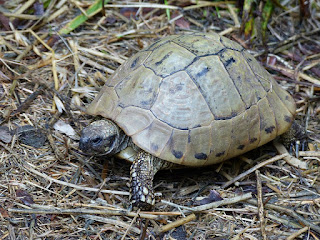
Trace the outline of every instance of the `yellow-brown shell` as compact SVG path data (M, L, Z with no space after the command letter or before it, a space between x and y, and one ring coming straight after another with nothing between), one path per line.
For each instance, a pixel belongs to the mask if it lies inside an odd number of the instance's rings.
M235 156L239 155L266 143L283 133L290 127L295 115L295 104L293 98L277 84L270 74L244 49L238 44L217 34L194 33L190 35L175 35L164 38L136 54L123 64L106 83L100 93L88 108L88 114L100 115L114 121L127 135L131 136L134 143L142 149L164 160L188 166L201 166L217 163Z

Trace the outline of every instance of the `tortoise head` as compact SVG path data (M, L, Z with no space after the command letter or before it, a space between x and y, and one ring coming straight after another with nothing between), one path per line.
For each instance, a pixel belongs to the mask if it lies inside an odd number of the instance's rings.
M119 142L119 129L116 124L109 120L100 120L91 123L90 125L82 130L79 145L80 150L87 154L92 155L105 155L115 153L114 151L118 148Z

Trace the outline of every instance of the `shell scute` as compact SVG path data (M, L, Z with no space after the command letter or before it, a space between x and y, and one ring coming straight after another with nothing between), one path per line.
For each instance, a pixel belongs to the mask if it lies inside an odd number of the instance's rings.
M130 106L123 109L120 114L118 114L115 120L120 127L125 131L127 135L131 136L143 130L147 127L153 122L155 118L153 114L149 111L138 107L132 106Z
M171 75L162 80L157 99L151 109L153 113L157 118L171 126L178 129L187 129L192 128L198 125L207 125L211 123L213 119L213 116L204 98L194 83L185 71L181 71ZM197 105L193 103L197 101Z
M141 66L147 58L152 52L150 51L141 51L131 57L123 64L117 69L111 78L110 77L106 83L109 87L113 87L123 80L121 79L123 79L128 77L128 73L131 72L132 73L133 72Z
M177 163L183 163L187 149L188 141L188 130L183 130L173 129L172 136L171 134L170 138L165 147L162 151L159 158L163 159L174 158Z
M188 51L184 48L170 41L166 44L160 46L154 50L153 49L153 54L148 57L145 63L145 67L152 69L156 75L164 77L169 76L174 73L182 70L186 67L192 62L195 57L195 55Z
M216 54L225 48L225 46L219 42L220 38L221 37L217 34L208 34L207 36L199 35L200 36L194 35L191 39L189 35L185 35L180 37L173 40L178 45L183 47L192 53L198 55L196 56L207 55L214 55Z
M256 82L255 75L251 71L246 62L247 61L243 61L243 58L240 52L235 51L227 49L227 50L220 54L219 55L221 60L223 64L234 84L234 87L238 92L242 100L245 104L247 110L249 108L253 105L257 103L257 101L265 96L265 92L261 86ZM254 88L257 87L258 89Z
M157 97L157 93L162 77L156 76L152 70L144 68L145 67L141 66L134 71L129 73L127 77L123 78L122 81L115 85L115 90L119 98L119 103L122 107L133 106L137 106L146 109L150 109L154 103Z
M233 82L228 73L224 67L218 56L214 55L209 55L211 56L201 57L186 69L187 72L191 77L197 86L204 97L208 105L216 120L223 119L227 119L232 117L234 113L240 113L245 111L246 107L239 93L235 87Z
M189 140L184 160L182 164L190 166L202 166L206 165L210 154L210 147L212 144L212 139L210 134L211 130L211 126L210 125L208 126L200 127L189 130L189 136L190 142ZM206 143L204 144L198 144L200 143Z
M138 146L147 151L150 152L157 157L159 157L162 151L167 144L171 136L172 132L172 128L158 119L154 119L154 121L147 127L143 130L131 136L133 140Z
M238 51L244 50L243 49L243 47L239 44L225 37L221 37L221 41L220 42L227 48L232 49Z

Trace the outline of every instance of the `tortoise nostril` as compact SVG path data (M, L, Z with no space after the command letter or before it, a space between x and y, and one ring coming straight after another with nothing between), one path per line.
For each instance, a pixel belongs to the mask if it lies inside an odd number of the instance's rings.
M79 142L79 149L83 151L87 149L87 143L86 139L81 138Z

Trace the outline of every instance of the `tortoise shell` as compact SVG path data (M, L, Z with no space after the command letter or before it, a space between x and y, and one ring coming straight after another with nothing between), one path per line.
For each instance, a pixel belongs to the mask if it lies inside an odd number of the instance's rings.
M271 75L244 49L238 44L217 34L199 33L188 35L173 35L162 39L134 55L129 59L109 78L99 94L88 108L87 113L94 115L99 115L112 120L130 137L137 146L155 156L168 161L188 166L201 166L217 163L244 153L268 142L288 130L294 118L296 106L293 98L277 84Z

